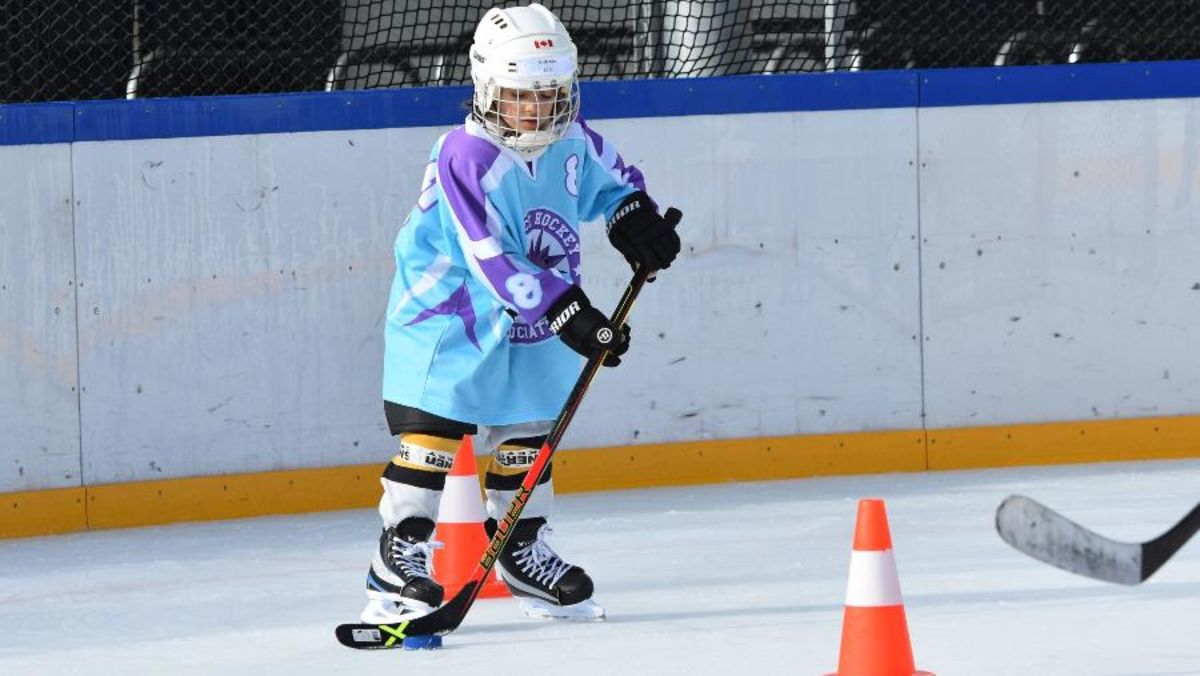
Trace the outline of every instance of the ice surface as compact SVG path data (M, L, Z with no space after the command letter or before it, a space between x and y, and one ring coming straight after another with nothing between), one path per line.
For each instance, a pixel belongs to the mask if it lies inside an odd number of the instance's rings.
M1085 525L1115 539L1146 540L1170 526L1200 500L1200 460L799 480L561 496L551 545L592 573L610 618L604 623L550 623L525 619L512 599L480 601L440 651L353 652L334 642L333 624L355 620L364 601L363 579L379 526L373 509L0 541L0 674L544 674L820 674L835 671L852 532L858 497L885 497L918 667L941 675L1200 674L1200 541L1191 543L1144 585L1128 588L1080 578L1029 559L1005 545L993 531L993 509L1008 493L1026 493Z

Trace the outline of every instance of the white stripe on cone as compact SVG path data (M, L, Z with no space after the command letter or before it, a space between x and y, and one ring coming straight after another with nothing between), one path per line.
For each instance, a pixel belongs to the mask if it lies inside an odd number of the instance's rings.
M465 523L478 524L484 522L484 514L480 495L478 477L469 475L465 476L448 475L440 505L438 523Z
M851 554L845 605L855 607L876 607L901 605L902 601L898 576L892 550L876 551L862 551L854 550Z

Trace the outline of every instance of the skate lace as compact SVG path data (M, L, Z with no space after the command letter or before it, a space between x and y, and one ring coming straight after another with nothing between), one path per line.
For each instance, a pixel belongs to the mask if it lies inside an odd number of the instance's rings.
M515 561L527 575L548 588L552 587L569 571L572 566L564 561L546 544L546 538L554 531L547 525L541 525L534 540L527 545L515 551L513 555Z
M392 538L390 542L390 549L394 566L400 569L403 574L412 577L432 577L433 573L432 558L433 551L444 546L441 541L409 542L399 538Z

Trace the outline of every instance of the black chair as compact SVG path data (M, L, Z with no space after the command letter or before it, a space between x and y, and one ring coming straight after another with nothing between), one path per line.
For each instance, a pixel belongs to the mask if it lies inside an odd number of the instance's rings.
M1101 62L1183 60L1200 59L1200 7L1193 0L1156 0L1152 2L1125 2L1118 0L1106 0L1086 3L1090 10L1077 46L1076 59L1081 62Z
M408 86L430 86L470 83L468 51L476 24L491 4L482 0L471 0L449 6L440 0L345 0L341 25L339 51L324 87L331 90Z
M828 35L826 30L824 2L782 3L775 0L739 0L725 5L723 10L714 14L712 23L702 29L708 34L695 36L705 42L710 71L708 75L764 74L822 71L827 69L826 54Z
M1083 42L1092 30L1095 11L1098 4L1095 0L1027 0L1025 11L1018 30L1002 45L996 60L996 65L1038 65L1072 63L1078 61Z
M257 0L144 0L139 9L141 28L141 51L127 88L131 97L176 96L321 90L337 51L341 9L339 0L296 0L289 2L269 2Z
M829 70L835 62L828 55L839 32L827 30L825 1L821 0L785 3L777 0L731 0L727 2L687 3L678 8L682 10L662 17L655 53L661 55L661 66L655 65L653 70L667 76L688 77L803 72ZM832 10L844 13L849 0L834 3Z
M325 88L332 90L409 86L429 86L471 83L468 52L478 21L494 3L483 0L469 0L448 6L440 0L345 0L340 51ZM609 79L629 77L650 73L646 60L647 19L643 14L647 3L626 0L586 6L575 3L544 3L563 21L578 48L580 79Z
M1029 3L1025 0L964 1L960 0L857 0L854 12L847 18L848 48L854 55L855 67L863 70L985 66L997 65L997 58L1012 37L1022 31L1029 17Z
M134 10L131 0L94 0L57 9L51 3L34 3L16 0L0 0L0 100L10 102L118 98L123 96L125 78L132 65Z
M651 3L634 0L610 0L603 3L556 3L550 0L545 5L557 14L568 30L578 50L579 72L581 80L601 80L648 76L655 73L650 43L651 27L653 21Z

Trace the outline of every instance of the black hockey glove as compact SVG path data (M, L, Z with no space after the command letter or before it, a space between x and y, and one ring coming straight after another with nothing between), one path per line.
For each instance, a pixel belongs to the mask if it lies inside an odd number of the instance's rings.
M562 339L565 344L577 353L589 358L596 352L602 349L609 350L603 362L603 366L612 367L620 365L621 357L628 349L630 332L628 325L623 326L621 331L617 331L603 313L594 307L579 286L572 286L551 305L546 315L552 332Z
M645 192L639 191L630 195L623 201L607 224L609 240L635 270L640 266L645 266L654 271L668 268L681 250L681 241L674 228L682 215L677 209L669 209L667 219L658 214L651 200Z

